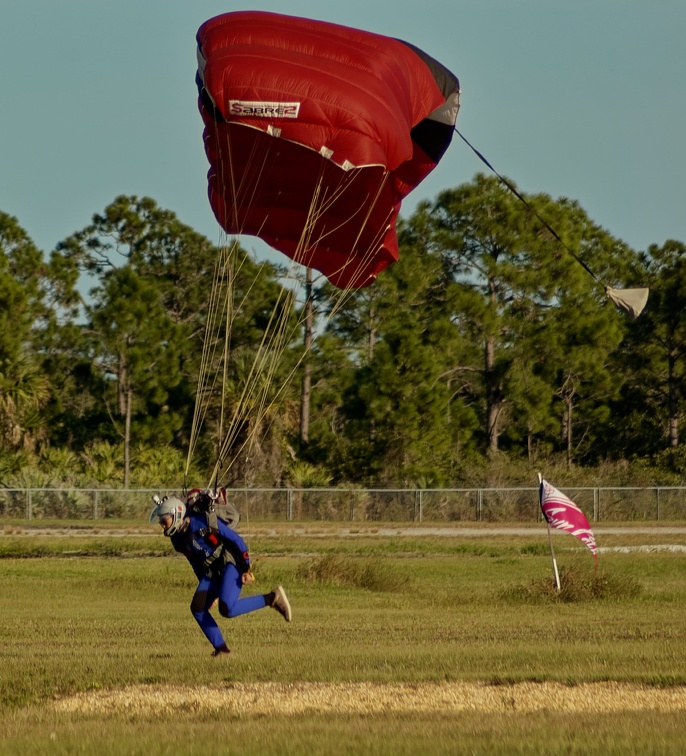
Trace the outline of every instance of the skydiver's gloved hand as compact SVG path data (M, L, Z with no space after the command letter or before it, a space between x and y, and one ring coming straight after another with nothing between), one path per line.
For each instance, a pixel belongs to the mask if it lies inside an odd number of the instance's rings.
M254 573L250 567L246 572L243 573L241 577L243 585L248 585L254 583L255 579Z

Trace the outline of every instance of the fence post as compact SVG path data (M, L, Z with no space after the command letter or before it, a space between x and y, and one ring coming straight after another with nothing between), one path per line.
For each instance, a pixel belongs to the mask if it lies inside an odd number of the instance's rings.
M96 520L98 519L99 509L99 493L97 489L94 492L93 516L93 519Z
M478 507L477 520L480 522L482 519L483 495L483 493L482 489L478 489Z
M423 493L421 489L419 492L419 522L423 522Z
M658 486L656 489L656 518L658 522L660 519L660 489Z
M292 521L293 514L292 505L292 489L288 488L287 491L287 520Z
M351 492L351 501L350 516L350 520L353 521L355 520L355 492L354 488Z
M27 492L26 501L26 519L31 521L32 517L32 499L31 490L27 488L26 494Z

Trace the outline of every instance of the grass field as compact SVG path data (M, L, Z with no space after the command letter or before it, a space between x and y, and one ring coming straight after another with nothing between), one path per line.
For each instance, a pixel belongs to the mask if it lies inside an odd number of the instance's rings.
M551 566L544 529L462 535L459 528L443 535L383 534L381 527L255 525L248 532L258 578L255 593L286 585L295 616L289 625L270 609L233 620L219 619L232 654L216 659L188 611L195 580L184 559L170 554L166 539L135 523L105 523L97 527L30 527L17 522L5 524L0 533L0 748L2 754L93 753L389 753L685 753L686 740L686 528L595 530L601 550L597 576L587 549L568 535L556 534L555 545L564 587L560 597L552 589Z

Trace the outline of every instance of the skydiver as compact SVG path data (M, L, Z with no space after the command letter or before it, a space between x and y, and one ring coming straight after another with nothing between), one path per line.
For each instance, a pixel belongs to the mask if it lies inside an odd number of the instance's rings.
M279 586L267 594L239 598L242 587L253 583L254 579L247 547L240 535L228 527L220 517L209 524L206 515L187 512L186 504L174 495L161 499L154 497L155 505L150 515L150 523L158 522L176 550L187 558L199 581L190 606L191 613L214 649L212 657L230 653L219 628L210 612L216 604L222 616L232 618L267 607L272 607L290 623L292 616L291 607L283 587Z

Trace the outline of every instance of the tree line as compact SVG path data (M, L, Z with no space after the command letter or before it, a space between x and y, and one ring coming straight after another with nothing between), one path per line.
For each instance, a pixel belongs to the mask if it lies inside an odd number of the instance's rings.
M293 325L281 360L269 378L274 384L267 412L246 408L222 483L229 485L362 485L435 487L485 483L499 469L510 480L546 464L564 471L642 469L647 476L680 477L686 464L679 433L686 395L686 245L671 240L639 253L592 221L576 201L527 194L528 209L495 179L478 175L470 182L442 192L399 223L400 259L367 288L340 295L311 271L303 271L302 286L288 289L280 266L258 262L240 248L231 286L237 307L228 333L216 334L232 345L221 388L229 416L247 382L266 379L250 369L276 306ZM15 218L0 211L0 471L5 484L65 484L175 485L181 479L191 435L200 367L208 350L206 326L219 249L149 197L121 196L45 256ZM615 309L599 287L535 216L544 217L568 247L609 285L651 287L647 310L635 321ZM190 467L193 483L204 482L217 455L222 411L211 402Z

